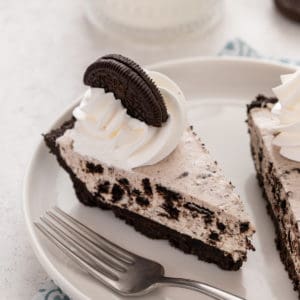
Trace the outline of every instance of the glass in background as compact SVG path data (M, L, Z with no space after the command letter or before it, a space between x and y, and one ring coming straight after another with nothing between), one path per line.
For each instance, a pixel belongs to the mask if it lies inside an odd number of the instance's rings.
M138 40L150 42L159 42L175 40L194 32L198 32L203 33L216 24L220 18L222 13L223 0L92 0L91 13L96 23L100 25L107 34L114 34L125 39Z

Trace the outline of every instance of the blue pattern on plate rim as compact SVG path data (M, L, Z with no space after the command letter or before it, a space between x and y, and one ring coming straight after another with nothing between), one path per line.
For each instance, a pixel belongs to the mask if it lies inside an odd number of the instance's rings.
M217 55L224 56L240 56L258 58L267 58L273 60L279 61L283 63L299 65L300 67L300 60L292 60L284 58L279 59L264 56L260 54L253 48L244 41L238 38L236 38L227 42L223 49ZM38 291L32 300L72 300L68 296L63 293L61 289L56 286L52 280L48 280Z

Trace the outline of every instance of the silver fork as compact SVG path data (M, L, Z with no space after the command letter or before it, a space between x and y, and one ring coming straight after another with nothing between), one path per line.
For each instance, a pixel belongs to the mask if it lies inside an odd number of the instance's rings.
M137 255L122 248L96 233L57 207L54 207L52 211L47 211L44 217L40 218L41 222L34 225L52 242L70 258L76 262L80 267L113 291L124 296L134 296L146 294L155 288L161 286L171 286L191 289L200 292L218 300L242 300L244 299L207 284L188 279L165 277L163 266L156 262Z

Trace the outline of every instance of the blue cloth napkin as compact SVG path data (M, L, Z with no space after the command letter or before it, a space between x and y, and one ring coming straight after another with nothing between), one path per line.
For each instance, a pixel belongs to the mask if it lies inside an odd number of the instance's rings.
M292 60L284 58L279 58L281 59L276 58L268 57L262 55L244 41L238 38L226 42L226 44L218 54L218 55L223 56L238 56L251 57L259 59L266 58L271 60L275 60L283 63L299 65L300 67L300 60ZM66 295L65 295L59 287L57 287L53 281L49 279L47 282L42 285L38 291L38 293L34 296L33 300L72 300Z
M53 281L49 279L48 281L42 284L37 293L33 298L32 300L72 300L66 295L65 295L59 287L57 287Z
M244 41L238 38L237 38L227 42L223 49L218 53L218 55L223 56L239 56L250 57L260 59L267 59L272 60L283 63L296 65L300 65L300 60L296 60L284 58L280 58L270 57L263 55L262 55Z

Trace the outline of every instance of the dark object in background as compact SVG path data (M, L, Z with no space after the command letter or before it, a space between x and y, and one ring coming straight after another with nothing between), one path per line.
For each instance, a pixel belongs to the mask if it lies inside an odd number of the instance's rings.
M275 3L279 11L288 18L295 21L300 22L300 0L274 0Z

